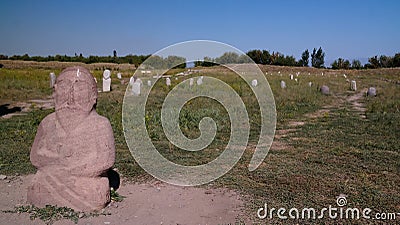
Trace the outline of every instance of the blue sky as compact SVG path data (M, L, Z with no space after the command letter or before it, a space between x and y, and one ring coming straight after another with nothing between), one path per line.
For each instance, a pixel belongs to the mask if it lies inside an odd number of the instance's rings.
M245 52L252 49L266 49L270 51L278 51L286 55L293 55L298 59L304 50L322 47L326 54L326 59L331 60L340 57L348 59L370 57L376 55L393 55L400 51L400 1L358 1L354 0L316 1L220 1L216 0L192 1L107 1L97 0L93 1L41 0L1 0L0 5L0 54L12 55L17 54L41 55L43 56L59 54L75 55L81 53L85 56L94 55L112 55L113 49L117 50L118 55L137 54L151 54L169 45L183 41L202 39L213 40L229 44Z

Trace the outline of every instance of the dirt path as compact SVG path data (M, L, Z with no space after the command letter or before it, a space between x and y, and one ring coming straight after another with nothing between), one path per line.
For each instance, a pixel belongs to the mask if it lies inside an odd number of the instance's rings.
M346 101L350 103L355 111L359 113L360 117L366 119L366 114L365 116L366 108L364 104L360 102L362 98L363 98L367 90L368 89L365 89L353 95L347 97L346 100Z
M121 225L128 224L233 224L237 221L237 217L243 212L243 203L239 194L227 189L210 189L191 187L182 187L170 185L156 181L150 183L136 184L123 182L117 193L126 197L122 202L114 202L107 207L104 211L112 215L87 218L78 220L78 224L90 225L109 224ZM15 205L26 203L26 192L33 175L8 178L5 180L0 180L0 199L0 224L44 224L41 220L37 219L31 222L27 213L18 214L14 213L4 213L3 210L12 210ZM60 225L74 224L71 220L61 220L53 224Z
M296 137L290 137L289 133L293 133L295 132L311 120L319 118L329 114L333 110L337 109L344 108L346 104L350 105L352 109L351 111L359 115L361 118L366 119L365 111L367 110L364 103L362 103L362 99L368 89L364 89L357 92L346 92L345 94L352 93L349 95L342 95L344 94L336 95L332 95L331 97L335 98L335 101L328 105L323 106L322 108L314 112L305 114L302 120L292 120L287 123L288 127L289 128L276 130L275 135L274 141L271 148L277 150L285 149L291 146L280 140L283 138L289 137L292 139L296 139Z
M0 105L1 109L0 110L0 117L6 119L10 118L14 116L25 115L29 112L36 108L37 109L50 109L54 108L54 102L51 96L50 96L46 99L32 99L25 102L16 102L8 103Z

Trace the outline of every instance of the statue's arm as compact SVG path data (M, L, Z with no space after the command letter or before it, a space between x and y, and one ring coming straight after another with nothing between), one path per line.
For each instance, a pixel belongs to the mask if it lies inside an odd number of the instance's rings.
M50 166L58 163L58 154L50 148L53 146L47 146L46 139L46 132L51 132L45 130L44 125L46 122L44 119L39 125L30 153L30 160L33 165L37 168L40 168L46 166Z
M101 123L98 123L99 127L93 135L96 135L97 139L89 151L84 160L80 160L80 162L76 162L76 165L71 168L72 169L71 173L76 175L80 174L81 175L83 174L90 177L100 175L112 167L115 161L115 148L114 137L111 125L108 120L104 118Z

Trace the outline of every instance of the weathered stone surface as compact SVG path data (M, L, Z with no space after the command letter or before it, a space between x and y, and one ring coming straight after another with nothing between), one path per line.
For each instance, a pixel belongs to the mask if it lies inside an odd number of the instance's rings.
M94 107L97 100L97 87L93 77L88 70L82 67L68 67L58 76L55 86L55 112L44 118L40 124L30 154L30 159L37 171L28 190L27 199L29 203L42 207L48 204L69 207L81 211L90 211L103 208L110 200L110 190L107 172L113 165L115 160L115 152L113 132L110 123L107 118L98 115Z
M103 73L103 87L102 91L104 92L108 92L111 91L111 71L106 69Z
M282 89L286 88L286 83L283 81L281 81L280 85Z
M370 87L367 92L367 96L376 96L377 95L376 92L376 88L374 87Z
M141 83L137 81L135 81L132 86L132 94L135 96L139 96L141 92Z
M256 87L258 85L258 81L255 79L251 81L253 82L251 83L253 87Z
M325 85L323 85L322 87L321 85L320 92L325 95L329 95L330 91L329 92L329 87Z
M198 78L197 81L197 85L202 85L203 81L203 76L202 76Z
M50 88L53 88L56 80L56 76L55 73L51 72L49 75L50 79Z
M357 91L357 88L356 81L354 80L351 81L350 89L353 91Z
M190 78L189 81L189 85L191 88L194 84L194 78Z

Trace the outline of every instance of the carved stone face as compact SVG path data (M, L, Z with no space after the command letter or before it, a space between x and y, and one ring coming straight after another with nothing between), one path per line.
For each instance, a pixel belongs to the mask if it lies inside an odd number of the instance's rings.
M55 110L58 111L62 110L67 109L78 111L90 112L95 104L97 100L97 87L95 81L93 77L87 69L83 67L78 66L76 67L70 67L62 71L60 75L57 78L55 86Z

